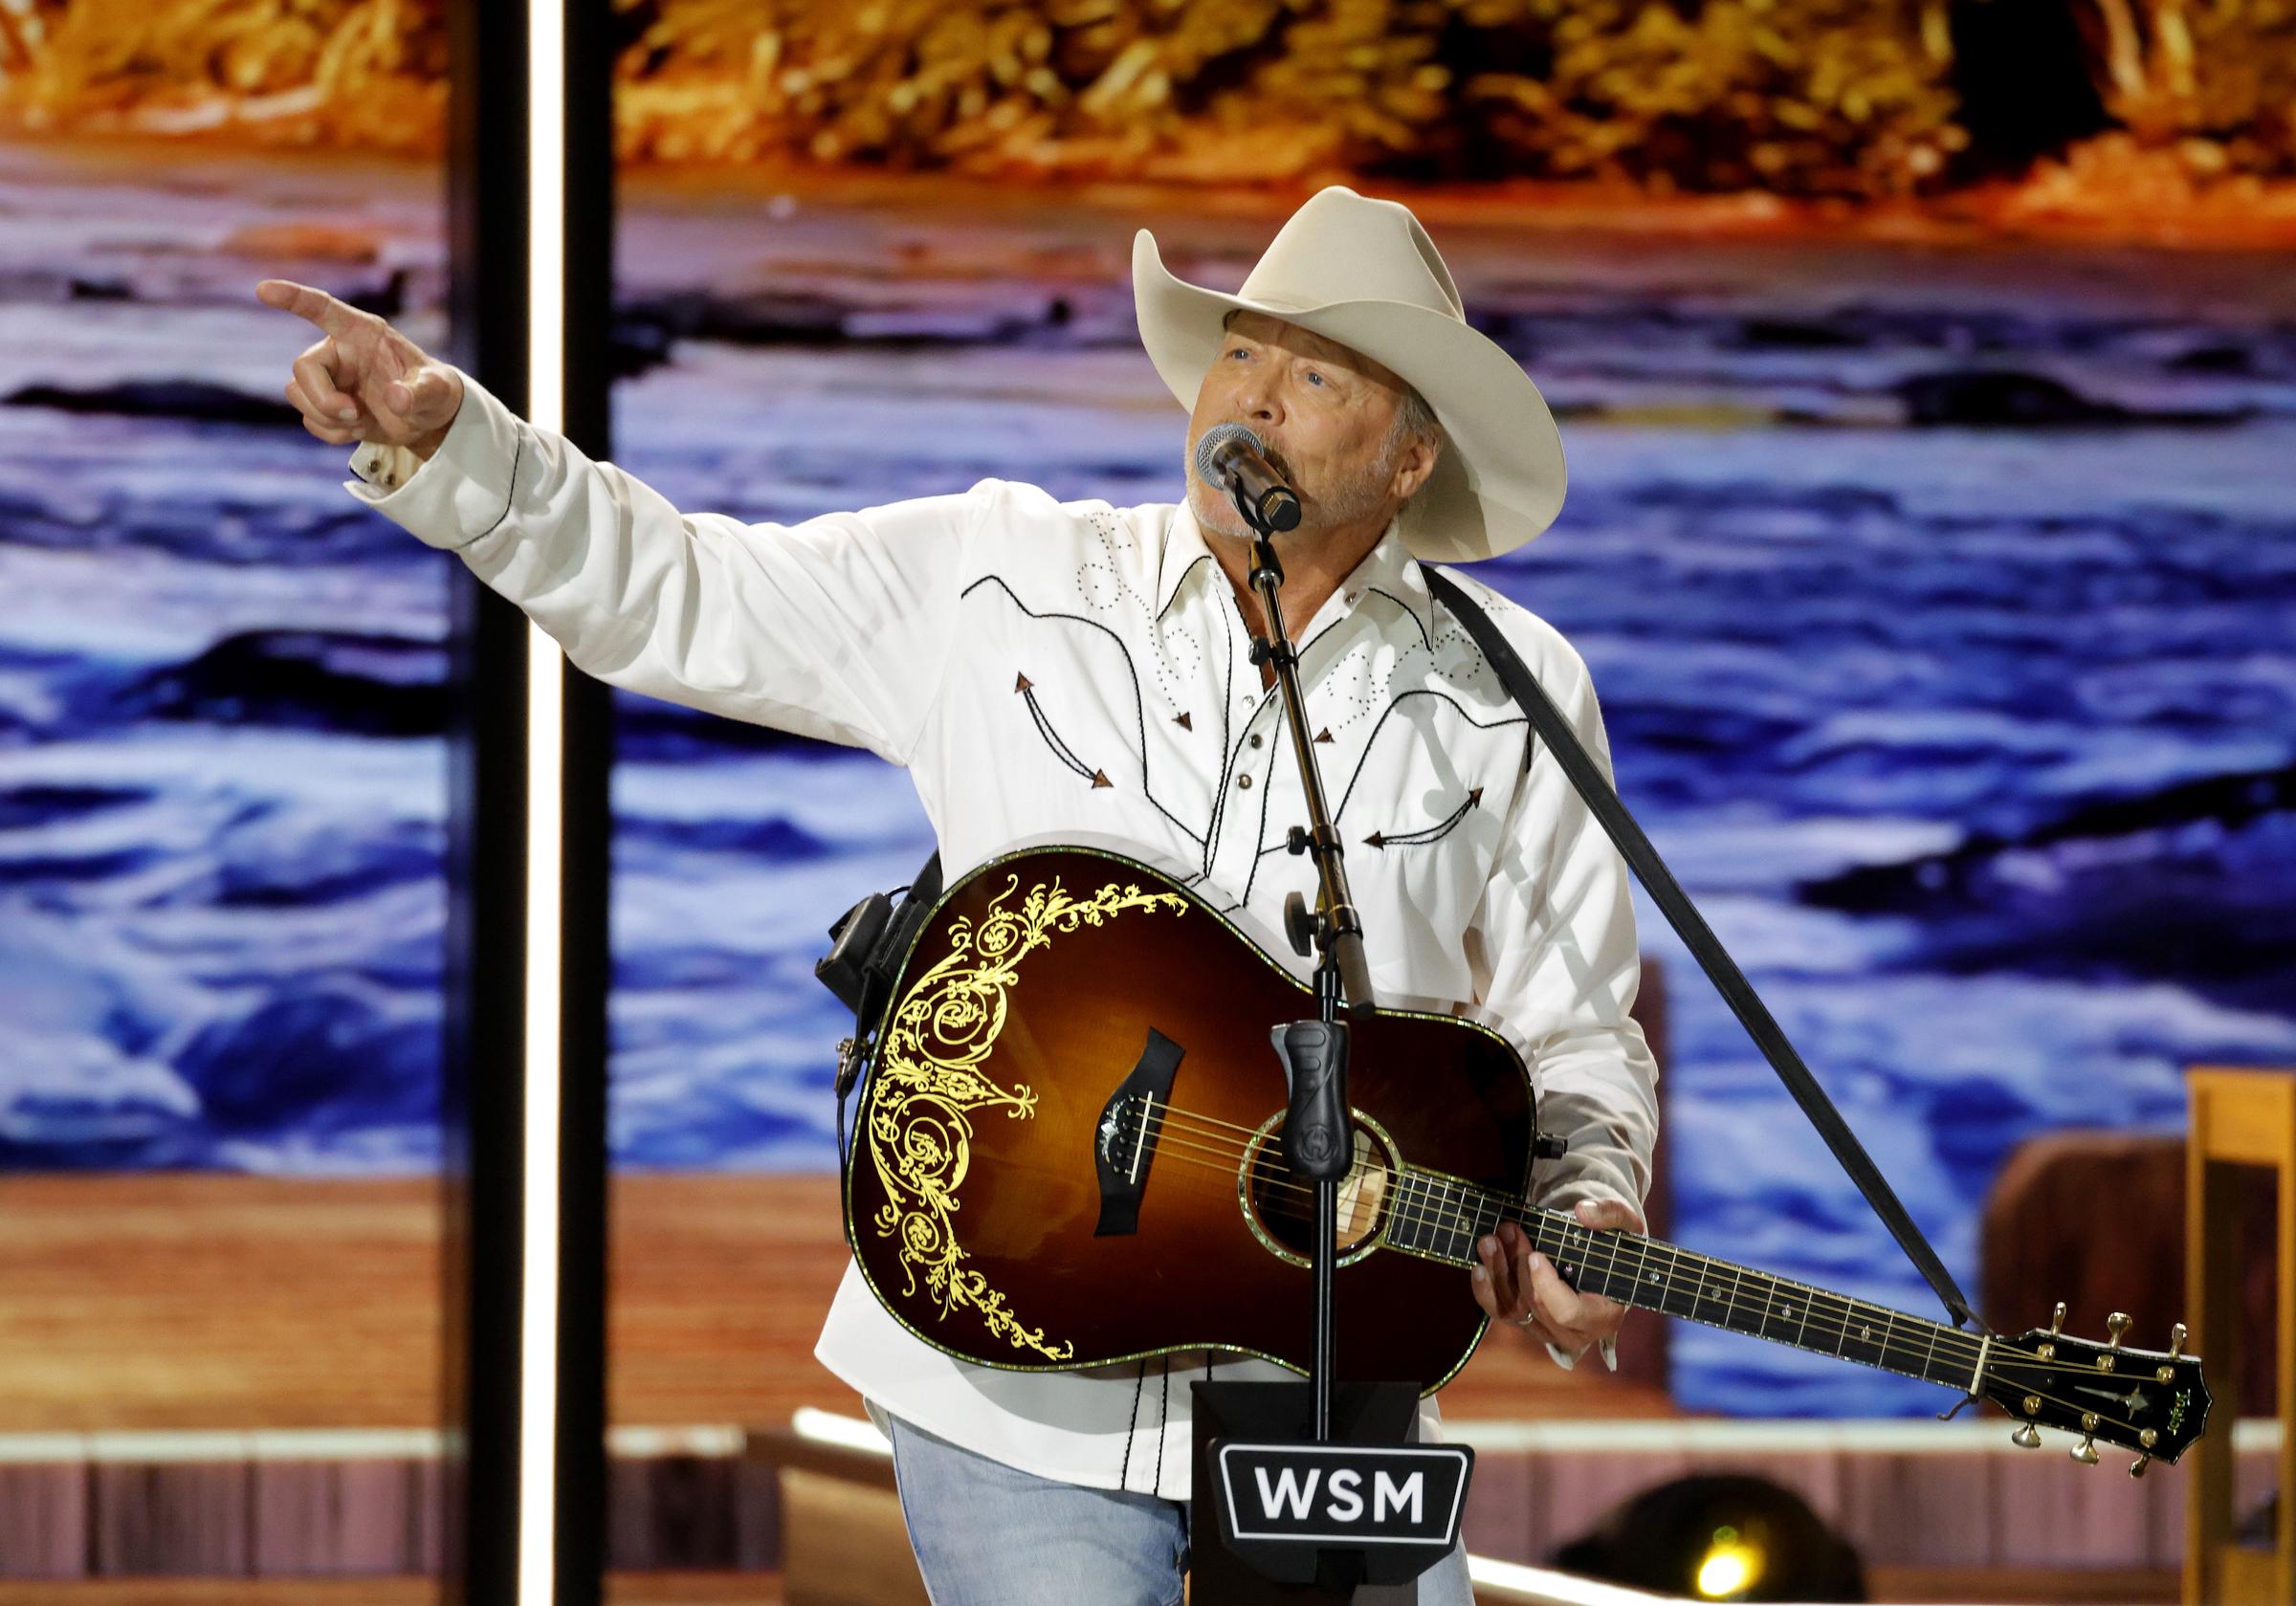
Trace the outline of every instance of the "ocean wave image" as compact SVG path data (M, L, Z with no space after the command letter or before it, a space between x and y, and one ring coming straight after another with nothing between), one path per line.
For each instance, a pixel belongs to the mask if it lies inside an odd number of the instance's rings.
M1986 1190L2020 1141L2054 1130L2180 1128L2185 1066L2296 1063L2296 289L2264 254L1604 235L1464 205L1424 210L1474 318L1535 377L1561 423L1571 492L1553 531L1475 572L1561 629L1593 670L1623 795L1966 1287ZM250 164L217 186L163 183L17 147L0 162L0 1167L388 1175L437 1164L449 564L345 493L347 451L311 441L278 393L295 341L252 293L262 273L286 274L375 308L442 350L444 275L428 172L377 167L342 190L323 165ZM1126 275L1132 229L1150 225L1182 277L1233 285L1274 226L1261 211L890 186L675 194L635 185L622 202L614 460L683 507L778 522L1005 477L1125 505L1178 496L1185 422L1137 344ZM830 1171L837 1161L831 1059L851 1022L811 975L831 921L863 893L906 883L934 842L905 775L871 757L618 693L610 1144L624 1168ZM1668 972L1671 1235L1692 1247L1918 1312L1935 1303L1652 906L1641 903L1643 943ZM1826 1416L1933 1412L1934 1389L1678 1323L1672 1390L1687 1409ZM232 240L269 207L284 219L322 209L371 250L256 264Z

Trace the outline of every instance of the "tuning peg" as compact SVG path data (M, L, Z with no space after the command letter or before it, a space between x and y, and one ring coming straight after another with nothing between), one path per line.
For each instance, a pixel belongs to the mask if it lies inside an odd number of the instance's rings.
M2127 1313L2116 1311L2108 1315L2107 1324L2109 1335L2108 1348L2119 1349L2126 1332L2131 1324L2131 1319Z
M2150 1453L2138 1457L2129 1467L2129 1476L2132 1479L2142 1479L2152 1459Z
M2036 1353L2041 1360L2052 1360L2055 1356L2055 1339L2062 1336L2062 1327L2067 1309L2065 1302L2060 1301L2056 1304L2048 1332L2048 1342L2044 1342L2038 1347Z
M2094 1447L2092 1436L2083 1440L2081 1443L2068 1452L2071 1458L2082 1464L2088 1465L2098 1464L2099 1457Z
M2012 1432L2012 1441L2020 1447L2028 1448L2040 1447L2041 1440L2034 1422L2026 1421Z
M2156 1379L2165 1383L2174 1379L2174 1364L2180 1356L2183 1345L2188 1335L2188 1328L2180 1322L2173 1326L2171 1336L2171 1345L2168 1354L2168 1363L2156 1368Z

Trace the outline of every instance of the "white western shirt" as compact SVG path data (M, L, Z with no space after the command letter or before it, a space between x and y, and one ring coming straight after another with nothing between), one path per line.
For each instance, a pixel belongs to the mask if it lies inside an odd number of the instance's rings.
M1186 506L1061 503L1035 487L991 479L967 491L781 525L680 510L645 483L515 415L468 374L460 412L428 464L400 448L360 447L346 489L517 604L587 673L631 692L873 752L909 771L938 839L946 880L1023 842L1095 842L1167 868L1304 979L1313 967L1278 936L1287 893L1314 897L1311 861L1283 849L1305 806L1278 693L1263 689L1235 595ZM1292 622L1314 741L1364 924L1371 975L1381 1002L1469 1014L1506 1035L1534 1070L1540 1129L1568 1137L1568 1154L1538 1170L1538 1203L1644 1197L1656 1126L1654 1063L1629 1012L1640 972L1624 864L1553 762L1534 754L1526 718L1391 529L1311 620ZM914 1337L883 1310L850 1262L815 1353L872 1405L1002 1462L1063 1482L1185 1498L1190 1476L1189 1380L1205 1373L1203 1353L1075 1372L1022 1375L961 1362ZM1553 627L1463 575L1483 604L1607 770L1608 749L1586 667ZM1285 1378L1270 1362L1213 1360L1220 1378ZM1422 1437L1439 1431L1426 1400Z

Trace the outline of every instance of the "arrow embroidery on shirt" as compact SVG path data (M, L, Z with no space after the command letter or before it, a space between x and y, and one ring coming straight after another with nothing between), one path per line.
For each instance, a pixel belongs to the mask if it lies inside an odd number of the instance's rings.
M1183 729L1192 731L1192 721L1191 715L1187 712L1182 712L1176 715L1173 721Z
M1331 743L1335 740L1327 727L1319 732L1313 739L1318 743Z
M1112 783L1101 770L1085 765L1052 729L1033 693L1033 684L1024 671L1016 676L1015 692L1023 696L1034 722L1056 758L1079 776L1088 780L1094 789L1110 787Z
M1483 788L1477 787L1469 792L1466 801L1446 819L1433 825L1410 833L1389 834L1377 831L1363 840L1366 845L1382 849L1391 846L1422 845L1435 841L1447 834L1459 824L1468 810L1479 805Z

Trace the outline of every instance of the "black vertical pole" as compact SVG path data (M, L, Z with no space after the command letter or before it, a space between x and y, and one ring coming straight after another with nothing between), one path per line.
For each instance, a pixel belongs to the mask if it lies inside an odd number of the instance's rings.
M557 1330L556 1601L592 1606L601 1598L605 1492L605 1100L609 709L605 686L565 668L561 857L557 865L530 865L528 853L529 624L519 611L455 564L452 574L448 990L441 1099L445 1140L444 1419L450 1430L442 1517L446 1595L480 1606L514 1606L519 1589L522 1297L524 1265L526 927L529 873L559 877L562 908L560 1289ZM607 304L612 283L609 0L462 0L453 7L449 122L450 356L521 416L532 412L529 239L534 165L528 140L531 5L563 5L567 31L566 107L565 434L594 457L607 453Z
M442 1114L446 1131L444 1411L449 1431L443 1519L445 1595L476 1606L511 1606L517 1601L523 1184L527 657L524 616L452 562L448 991ZM524 6L497 0L461 0L452 8L448 183L452 358L516 411L527 408L527 52Z
M610 687L569 667L565 669L563 844L561 1256L559 1378L557 1599L561 1606L598 1606L607 1556L607 1063L608 1059L610 777L615 725ZM554 0L565 8L566 88L564 328L565 434L595 461L612 456L610 422L615 171L611 88L614 11L610 0Z

